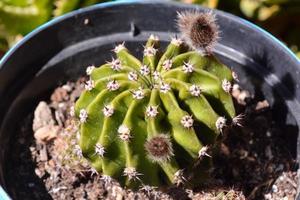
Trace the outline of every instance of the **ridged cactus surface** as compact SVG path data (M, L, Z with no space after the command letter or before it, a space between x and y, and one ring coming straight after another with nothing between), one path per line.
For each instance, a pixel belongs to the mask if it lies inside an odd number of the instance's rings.
M235 113L230 92L232 77L232 71L212 56L203 56L195 51L188 51L181 39L173 38L164 53L159 52L159 41L157 37L151 35L145 46L143 60L141 61L132 55L123 43L114 48L116 58L109 62L97 68L92 66L87 68L87 73L90 77L85 86L85 90L76 103L75 112L81 123L80 130L80 146L84 155L95 169L107 177L114 177L127 186L144 185L160 185L164 183L179 183L185 179L182 175L183 169L186 169L204 156L208 156L206 145L213 145L226 123L234 117Z

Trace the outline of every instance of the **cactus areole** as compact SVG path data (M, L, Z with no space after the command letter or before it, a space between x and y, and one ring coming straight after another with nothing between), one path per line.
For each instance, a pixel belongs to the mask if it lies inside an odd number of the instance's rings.
M159 38L151 34L144 48L142 61L133 56L126 47L124 43L117 45L114 50L115 58L111 61L99 67L91 66L87 68L87 75L91 78L86 82L85 90L77 101L75 107L75 116L80 120L80 139L79 144L83 155L90 163L92 167L104 176L112 177L116 179L123 185L130 187L146 185L156 186L164 184L180 184L189 178L184 176L184 172L194 169L196 165L204 164L208 166L206 161L211 156L208 152L209 148L214 146L218 137L228 122L232 121L235 115L230 89L233 79L231 70L220 62L211 54L203 54L196 50L191 50L180 38L172 38L164 53L159 51ZM204 168L193 173L206 173Z

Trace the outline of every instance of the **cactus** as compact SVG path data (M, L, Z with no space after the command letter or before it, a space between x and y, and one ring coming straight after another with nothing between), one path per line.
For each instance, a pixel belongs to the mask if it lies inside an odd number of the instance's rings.
M81 123L80 128L81 135L79 143L83 155L97 171L102 173L106 177L115 177L123 184L130 187L135 187L141 185L161 185L167 183L181 184L189 178L185 176L186 171L193 169L196 165L203 166L197 176L204 178L209 166L209 149L213 147L218 137L228 122L233 121L235 114L232 98L230 94L231 86L234 77L231 70L220 62L209 52L205 55L202 54L204 50L211 50L216 38L205 45L197 45L194 50L189 50L183 41L178 38L172 38L164 53L159 53L159 38L151 35L146 43L143 53L143 61L139 60L130 53L123 43L118 45L114 49L117 58L97 68L93 66L88 67L86 71L90 78L85 85L85 90L77 101L75 107L75 114ZM184 13L179 15L179 27L190 28L194 23L180 24L184 20L193 16L204 17L196 13ZM212 17L211 13L206 13L204 18ZM197 23L203 23L203 19L196 22ZM216 24L212 24L213 28L217 28ZM215 22L211 19L210 24ZM196 49L200 47L200 52Z

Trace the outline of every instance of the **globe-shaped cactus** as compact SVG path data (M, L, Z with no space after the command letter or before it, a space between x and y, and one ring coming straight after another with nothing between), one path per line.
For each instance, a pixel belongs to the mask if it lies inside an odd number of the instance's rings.
M85 90L76 103L75 114L80 120L80 145L83 155L91 164L93 168L102 173L104 177L113 177L117 179L123 184L128 186L147 185L160 185L164 183L173 183L178 184L188 178L183 177L183 169L187 170L206 162L204 158L209 156L207 150L214 145L218 136L228 121L232 120L235 115L235 111L230 93L232 79L232 72L229 68L222 64L212 55L202 55L197 51L189 50L181 39L173 38L164 53L159 52L159 41L158 37L151 35L145 46L142 61L130 54L124 43L116 46L114 50L117 58L97 68L93 66L87 68L87 73L90 77L85 86Z

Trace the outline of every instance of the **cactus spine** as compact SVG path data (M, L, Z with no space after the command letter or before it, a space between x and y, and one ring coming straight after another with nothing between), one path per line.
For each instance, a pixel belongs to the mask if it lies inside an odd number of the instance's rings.
M204 157L208 157L208 145L213 146L218 136L223 130L227 120L231 121L235 115L235 111L230 93L231 83L233 79L231 70L222 64L211 55L202 56L198 51L189 51L181 39L173 38L162 55L159 51L159 41L158 37L151 35L146 43L142 62L130 54L124 43L116 46L114 50L116 58L98 68L92 66L87 68L87 73L90 77L85 86L86 90L82 94L76 103L75 114L81 122L80 131L80 145L84 157L88 159L93 167L107 177L115 177L123 184L130 187L141 185L160 185L164 183L180 184L184 181L183 172L193 166L196 161L204 162Z

